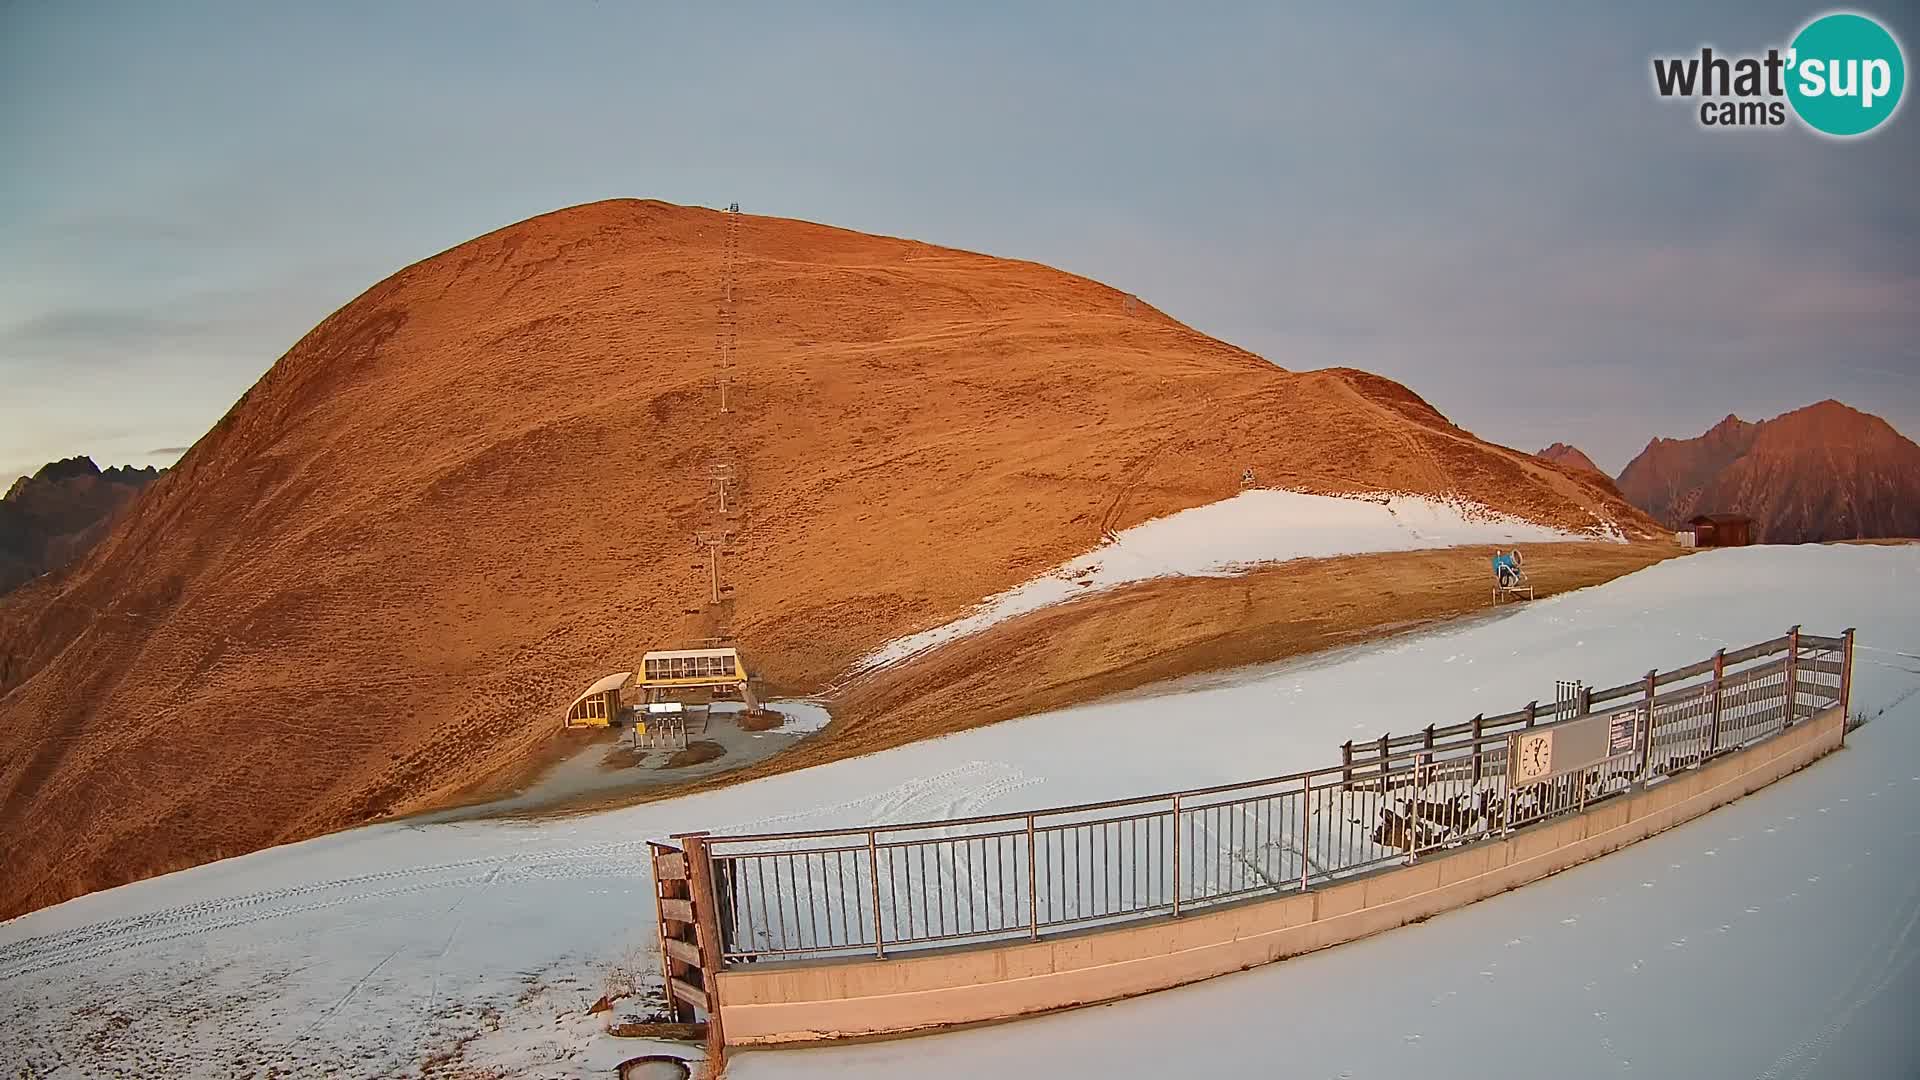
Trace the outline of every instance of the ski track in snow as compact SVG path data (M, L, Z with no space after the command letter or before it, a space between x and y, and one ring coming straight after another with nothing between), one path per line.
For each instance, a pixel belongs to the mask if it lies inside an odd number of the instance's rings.
M110 919L58 933L25 937L0 947L0 979L7 979L152 944L354 904L436 890L540 879L624 878L639 881L651 880L646 838L531 854L479 858L365 874L195 902L141 914ZM714 832L719 835L801 828L806 820L824 815L858 825L965 817L991 800L1039 782L998 763L973 762L947 771L911 780L873 795L799 813L757 819ZM365 886L429 878L371 891ZM282 906L327 892L340 895Z

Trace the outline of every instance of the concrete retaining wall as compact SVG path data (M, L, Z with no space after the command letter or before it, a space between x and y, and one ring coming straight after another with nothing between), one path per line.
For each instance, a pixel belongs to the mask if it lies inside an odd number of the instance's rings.
M747 965L720 973L717 980L726 1040L733 1045L777 1044L884 1035L995 1020L1118 999L1268 963L1393 928L1509 890L1638 841L1755 791L1840 746L1845 712L1837 706L1764 743L1578 815L1559 818L1489 841L1301 894L1037 941L922 951L879 960Z

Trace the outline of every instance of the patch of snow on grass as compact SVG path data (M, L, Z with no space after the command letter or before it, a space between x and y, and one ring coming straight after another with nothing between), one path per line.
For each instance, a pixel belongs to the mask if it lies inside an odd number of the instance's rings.
M777 730L784 733L812 733L824 729L831 719L827 709L816 702L795 700L768 703L770 707L781 713L786 718Z
M826 707L815 700L772 700L761 703L768 709L779 713L784 719L780 726L770 730L784 734L809 734L822 730L829 724L831 717ZM745 703L731 702L715 702L710 707L715 714L739 714L745 711Z
M1114 587L1156 578L1233 576L1263 565L1302 559L1483 544L1508 544L1600 539L1625 541L1609 524L1590 534L1571 533L1497 512L1479 504L1411 495L1334 497L1283 490L1251 490L1219 502L1192 508L1127 529L1105 544L1015 588L989 598L965 617L885 644L856 663L856 672L883 667L1029 612Z

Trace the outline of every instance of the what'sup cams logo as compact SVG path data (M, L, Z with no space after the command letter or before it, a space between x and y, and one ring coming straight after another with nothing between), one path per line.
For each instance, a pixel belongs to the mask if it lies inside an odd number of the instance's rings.
M1905 86L1904 52L1890 31L1871 17L1851 12L1837 12L1819 16L1800 29L1786 49L1770 48L1762 55L1724 56L1705 46L1695 55L1652 59L1653 86L1659 97L1697 100L1699 124L1711 128L1783 127L1791 114L1819 134L1843 138L1864 135L1882 126L1897 111Z

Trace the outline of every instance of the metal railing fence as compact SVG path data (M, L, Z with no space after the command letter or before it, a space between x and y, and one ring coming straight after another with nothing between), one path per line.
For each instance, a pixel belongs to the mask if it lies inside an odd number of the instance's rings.
M927 946L1024 939L1297 892L1570 813L1748 746L1845 699L1853 630L1828 639L1795 630L1782 637L1600 691L1564 682L1553 704L1343 747L1340 765L1240 783L1027 812L857 828L746 835L695 834L711 863L722 960L877 956ZM1614 739L1602 760L1536 782L1511 783L1509 755L1518 733L1572 723L1605 714Z

